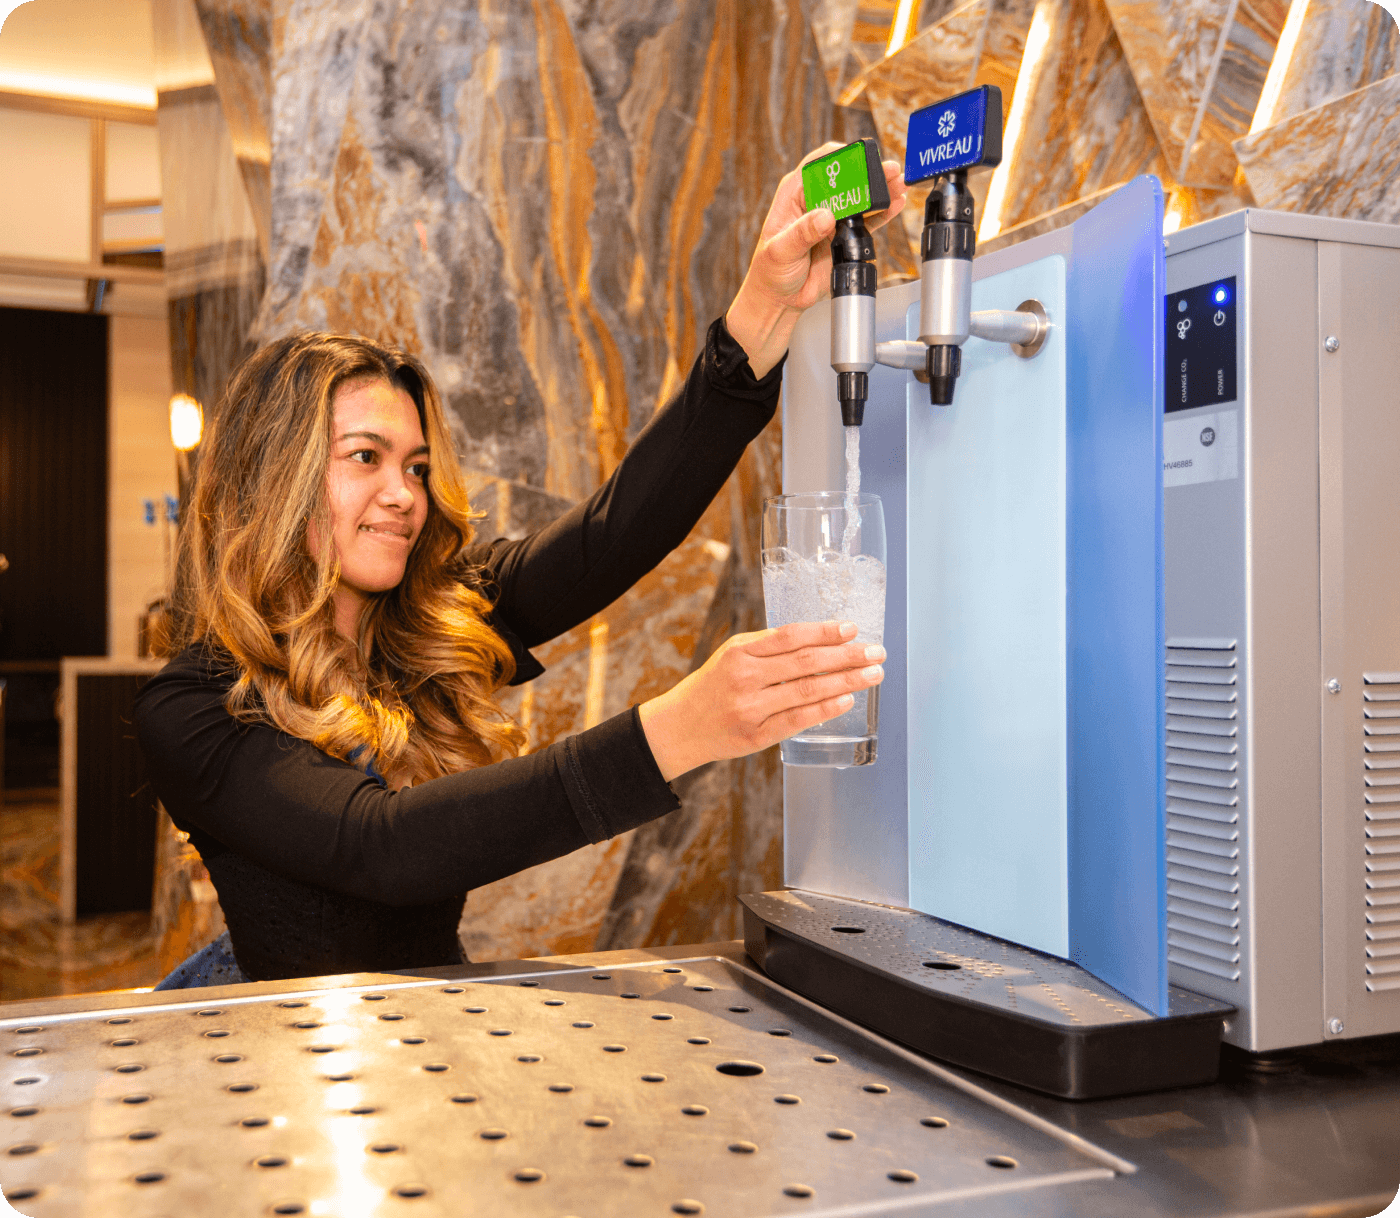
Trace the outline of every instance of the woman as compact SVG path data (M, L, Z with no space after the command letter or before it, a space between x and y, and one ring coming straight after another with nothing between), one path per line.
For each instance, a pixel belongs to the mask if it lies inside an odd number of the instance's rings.
M467 890L642 824L679 806L668 782L699 764L757 751L847 709L852 692L879 682L883 652L850 642L855 626L815 622L733 637L671 691L553 746L519 757L523 734L494 705L494 691L543 672L528 650L601 611L682 541L775 410L788 340L799 313L828 291L830 213L803 213L800 170L782 179L744 283L725 317L715 322L684 389L646 425L609 481L594 495L530 538L473 545L468 504L436 389L416 359L363 340L322 334L297 334L257 351L234 375L203 449L199 481L186 514L165 649L173 660L140 691L136 728L157 795L203 857L227 918L228 936L180 966L161 988L459 963L456 928ZM885 165L893 205L871 225L895 217L905 202L903 181L894 162Z

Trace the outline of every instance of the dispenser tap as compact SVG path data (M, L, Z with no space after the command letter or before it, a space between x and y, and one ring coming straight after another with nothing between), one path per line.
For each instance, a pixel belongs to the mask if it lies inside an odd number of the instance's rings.
M832 243L831 367L838 373L838 396L844 426L860 426L868 393L868 373L875 363L875 300L877 277L873 239L863 220L865 213L887 209L891 200L876 141L867 137L803 166L804 197L808 208L825 207L837 218Z
M982 86L920 110L910 116L907 142L905 180L911 184L931 178L937 179L926 203L922 245L920 340L927 345L926 370L933 405L950 405L961 366L960 349L971 334L971 265L975 249L974 199L966 184L968 168L1001 163L1002 99L997 86Z

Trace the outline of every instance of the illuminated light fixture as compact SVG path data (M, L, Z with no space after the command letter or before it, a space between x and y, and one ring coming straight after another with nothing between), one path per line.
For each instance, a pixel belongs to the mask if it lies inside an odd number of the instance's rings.
M1169 207L1164 216L1163 223L1163 231L1164 235L1173 233L1179 230L1182 220L1181 212L1174 205Z
M182 452L188 452L198 446L202 437L203 413L199 402L189 395L181 393L173 396L170 402L170 430L172 442L175 448Z
M13 92L91 101L101 101L152 110L156 109L156 92L153 87L125 82L62 76L45 73L10 71L0 71L0 90ZM8 0L0 0L1 9Z
M892 55L901 49L910 39L914 16L914 0L899 0L898 6L891 24L886 56Z
M1249 132L1252 135L1272 125L1274 113L1280 99L1284 82L1296 48L1308 5L1308 0L1292 0L1290 8L1274 54Z
M1011 168L1016 162L1018 149L1027 123L1032 94L1037 86L1040 66L1049 44L1050 22L1048 0L1041 0L1036 6L1032 23L1027 38L1004 134L1002 161L995 171L990 186L978 235L978 241L986 241L1001 233L1002 215Z

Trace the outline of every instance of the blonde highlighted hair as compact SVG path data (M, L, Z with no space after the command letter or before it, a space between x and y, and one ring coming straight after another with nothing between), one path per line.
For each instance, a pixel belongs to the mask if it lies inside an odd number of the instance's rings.
M257 351L236 369L204 442L193 495L183 510L176 578L158 650L170 656L196 643L228 653L238 673L225 705L239 721L268 723L333 755L414 783L518 754L524 733L499 710L493 695L515 673L512 651L485 620L491 607L460 558L473 533L468 497L437 391L423 365L411 356L360 338L310 332L283 338ZM313 554L307 535L313 521L319 538L333 535L326 492L335 396L342 385L380 379L410 394L429 448L428 516L397 587L371 598L360 618L358 648L336 632L332 607L341 571L330 544Z

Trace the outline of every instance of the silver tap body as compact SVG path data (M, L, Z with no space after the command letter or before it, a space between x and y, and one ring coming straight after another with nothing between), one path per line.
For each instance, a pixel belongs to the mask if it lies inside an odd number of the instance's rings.
M838 372L867 372L875 365L875 296L854 294L834 297L831 303L831 367Z
M920 341L927 345L962 345L971 334L971 299L972 263L970 258L940 257L922 262L921 279Z

